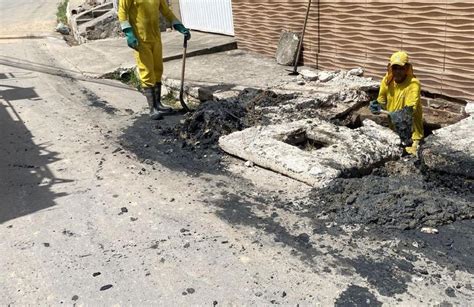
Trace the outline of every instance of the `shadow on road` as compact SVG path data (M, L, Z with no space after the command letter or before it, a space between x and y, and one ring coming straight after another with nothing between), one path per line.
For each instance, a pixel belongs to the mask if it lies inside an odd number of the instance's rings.
M48 167L49 164L59 160L58 153L49 151L46 144L35 144L32 135L17 112L14 105L16 101L29 99L33 104L35 100L41 100L34 88L25 88L0 84L0 212L0 225L12 219L30 214L55 205L54 199L67 195L63 193L56 193L52 191L52 187L59 183L71 182L71 180L65 180L57 178L53 175ZM9 74L2 74L2 79L6 79Z

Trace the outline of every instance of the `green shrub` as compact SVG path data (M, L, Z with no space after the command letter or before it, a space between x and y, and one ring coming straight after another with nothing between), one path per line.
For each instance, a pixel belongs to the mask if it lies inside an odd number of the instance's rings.
M56 14L58 23L59 22L61 22L66 25L67 23L67 18L66 14L67 10L67 7L69 0L63 0L58 4L57 8L57 12Z

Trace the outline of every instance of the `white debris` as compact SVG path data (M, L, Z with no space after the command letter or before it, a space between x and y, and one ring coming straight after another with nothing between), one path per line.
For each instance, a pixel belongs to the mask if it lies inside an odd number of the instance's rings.
M330 72L322 71L323 72L319 72L318 77L319 81L324 83L329 81L335 77L335 74Z
M364 71L361 67L357 67L357 68L352 69L348 71L348 75L357 76L362 76L364 72Z
M56 28L56 31L60 33L61 34L65 35L69 35L70 31L69 27L60 22L60 24L59 22Z
M253 167L254 165L255 164L251 161L246 161L245 164L246 167Z
M305 69L301 71L300 74L305 80L310 81L316 81L318 78L318 72L313 70Z
M423 227L422 229L421 227L421 232L429 234L437 234L438 232L439 231L435 228L429 227Z
M473 115L474 113L474 102L472 101L471 101L467 103L465 107L465 113L469 115Z

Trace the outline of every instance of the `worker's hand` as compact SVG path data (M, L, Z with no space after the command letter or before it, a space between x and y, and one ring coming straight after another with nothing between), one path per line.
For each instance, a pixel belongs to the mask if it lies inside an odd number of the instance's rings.
M191 34L189 29L185 27L184 26L183 24L179 22L175 22L174 24L173 22L173 28L178 31L185 36L186 40L190 40L191 38Z
M138 41L131 27L123 29L124 34L125 32L127 43L127 45L131 48L135 50L138 50Z
M382 108L380 104L379 104L377 100L374 100L369 103L369 110L374 114L378 114L380 113Z

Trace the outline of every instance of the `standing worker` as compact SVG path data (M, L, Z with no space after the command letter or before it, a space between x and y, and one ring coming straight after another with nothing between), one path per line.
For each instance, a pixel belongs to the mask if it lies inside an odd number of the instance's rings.
M163 70L163 64L161 34L160 29L160 12L172 24L173 28L183 34L188 41L191 36L190 31L179 21L169 7L165 0L119 0L118 16L122 30L125 33L128 46L134 49L135 56L139 73L141 86L148 103L150 110L150 118L154 120L160 119L165 115L171 113L172 109L164 106L161 102L161 81Z
M423 124L423 114L420 97L421 86L419 80L413 75L413 67L409 60L408 54L403 51L397 51L391 57L388 66L387 73L381 83L378 98L370 103L370 111L373 113L379 113L382 108L389 112L391 119L393 119L396 112L400 111L404 112L410 116L412 121L411 140L411 146L405 147L405 151L412 155L416 155L419 144L424 135Z

